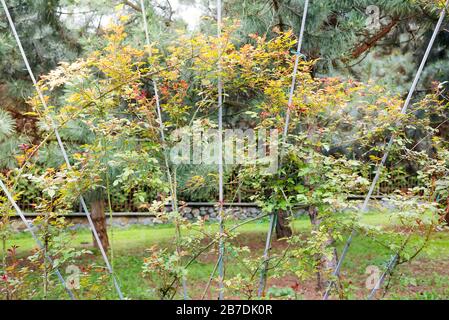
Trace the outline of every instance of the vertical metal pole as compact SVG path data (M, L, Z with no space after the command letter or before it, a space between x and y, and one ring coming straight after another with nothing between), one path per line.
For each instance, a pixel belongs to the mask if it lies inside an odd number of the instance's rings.
M290 122L290 116L294 93L296 86L296 80L299 63L302 47L309 4L309 0L306 0L304 7L303 14L299 36L298 40L296 56L293 73L292 74L292 80L289 93L289 97L283 133L281 144L281 159L280 166L282 162L283 149L284 144L287 140L288 130ZM268 266L269 256L269 251L271 247L272 232L276 224L277 220L275 216L277 214L273 213L270 221L269 230L267 234L266 243L263 256L264 260L261 272L259 284L258 295L260 298L263 294L265 289Z
M218 146L218 163L219 185L219 230L220 234L219 247L219 263L218 267L219 281L219 300L223 300L224 296L224 241L223 237L224 229L224 213L223 206L224 202L223 173L223 100L223 86L221 72L222 72L221 59L222 52L221 39L222 17L222 5L221 0L217 0L217 37L219 41L218 48L218 58L217 65L218 75L217 79L218 99L218 137L219 141Z
M176 193L173 176L172 176L169 164L169 159L165 136L165 128L162 117L162 109L161 109L157 83L156 79L152 79L154 91L155 93L156 107L159 125L159 129L161 138L161 142L164 156L164 160L166 168L166 173L168 181L170 186L171 204L172 212L178 213L178 206ZM149 55L151 56L150 44L151 44L149 35L148 24L146 16L146 12L144 0L140 0L145 36ZM188 300L187 285L184 275L182 279L183 292L183 296L184 300ZM181 236L178 224L176 221L177 227L176 225L177 248L179 254L179 240Z

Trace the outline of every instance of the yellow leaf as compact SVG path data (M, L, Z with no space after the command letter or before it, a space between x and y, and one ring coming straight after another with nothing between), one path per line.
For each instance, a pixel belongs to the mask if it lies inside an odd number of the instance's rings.
M38 113L34 112L26 112L24 113L23 114L23 115L30 116L38 116Z
M128 21L130 17L127 15L121 15L123 16L119 16L121 17L119 18L122 23L126 23Z
M115 11L119 11L123 10L124 6L124 4L122 3L120 4L119 4L114 7Z
M17 155L19 156L15 156L15 157L17 161L19 166L22 166L25 160L25 156L23 155Z

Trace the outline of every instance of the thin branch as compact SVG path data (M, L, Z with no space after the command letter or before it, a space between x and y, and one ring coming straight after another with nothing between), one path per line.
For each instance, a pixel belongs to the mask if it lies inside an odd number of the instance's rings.
M128 6L135 10L136 11L140 13L142 13L142 11L140 7L131 1L127 0L123 0L123 4Z
M397 25L399 21L399 17L394 17L391 22L384 27L376 34L372 37L363 42L363 43L353 50L351 57L354 59L358 58L358 57L366 51L369 51L372 47L376 45L379 40L388 35L393 28Z

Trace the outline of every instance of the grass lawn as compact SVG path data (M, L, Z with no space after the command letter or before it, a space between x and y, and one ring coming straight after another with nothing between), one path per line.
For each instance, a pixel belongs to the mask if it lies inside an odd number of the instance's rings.
M449 267L449 231L441 231L433 235L429 244L416 260L398 267L392 279L391 288L385 298L396 299L449 299ZM154 299L155 295L150 282L142 278L142 262L147 253L145 249L156 244L163 246L172 246L175 229L170 225L159 225L157 226L133 226L126 229L114 229L111 237L114 249L114 268L121 285L122 290L127 298L134 299ZM382 269L385 262L389 259L391 252L379 243L365 237L357 236L354 240L342 270L342 277L352 293L348 298L364 298L369 291L365 287L365 282L368 275L364 273L367 266L374 265ZM200 297L216 261L216 257L205 257L192 264L188 271L188 284L190 296L194 298ZM268 223L267 219L249 223L238 229L240 234L236 241L241 244L250 246L254 254L262 254ZM26 232L17 235L8 242L8 246L16 245L20 255L27 255L35 246L33 241ZM296 298L301 299L320 299L321 293L315 291L314 280L306 282L298 282ZM384 226L393 223L383 214L365 214L362 221L366 224ZM90 230L78 230L72 245L79 247L89 247L91 242ZM294 275L280 279L269 280L269 287L286 288L294 285L297 281ZM308 233L311 225L305 216L294 221L295 233ZM244 271L238 263L230 262L226 264L226 276L231 276ZM65 293L56 286L52 291L51 298L65 298ZM274 240L273 252L281 252L286 246ZM211 291L205 298L215 299L217 295L214 282ZM99 266L104 265L97 251L94 260ZM114 291L110 290L104 298L116 298ZM211 224L207 227L217 230L217 224ZM338 243L340 250L343 243ZM36 293L36 299L41 294ZM231 296L235 298L244 298L237 296Z

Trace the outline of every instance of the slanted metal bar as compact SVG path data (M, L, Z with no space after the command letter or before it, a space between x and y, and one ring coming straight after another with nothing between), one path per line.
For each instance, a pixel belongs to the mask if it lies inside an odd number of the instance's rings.
M4 0L0 0L2 4L8 20L9 24L18 46L27 70L32 81L34 85L44 109L48 111L48 107L45 99L42 92L39 87L33 72L30 66L28 59L24 50L8 8ZM91 218L90 212L88 210L85 202L83 196L80 196L80 201L89 223L91 229L95 239L97 243L107 268L113 280L114 285L120 299L124 299L122 293L107 256L102 244L99 238L98 233L93 222ZM72 167L65 148L59 133L59 131L53 119L51 119L51 126L54 132L60 149L67 167L70 170Z
M301 57L301 53L304 35L309 4L309 0L306 0L304 7L303 14L299 36L297 47L296 57L295 61L294 68L292 75L292 82L290 88L288 104L286 114L285 122L281 144L281 162L282 158L284 143L287 142L288 130L290 123L290 116L294 93L296 86L297 70L298 72L299 61ZM276 223L277 218L271 217L270 221L269 230L267 234L266 243L263 256L264 260L259 283L258 295L260 298L263 294L265 289L268 266L269 256L269 251L271 247L272 233ZM272 213L272 216L275 216L275 213Z
M33 229L33 225L28 222L22 211L15 201L8 189L0 178L0 187L6 195L9 201L13 207L24 223L27 229L30 233L41 251L45 248L35 233ZM55 272L60 282L63 286L69 296L72 300L76 300L76 299L72 291L68 287L58 268L55 268ZM47 254L49 253L44 252L44 257L50 264L53 267L54 264L52 258Z
M436 25L422 60L403 106L400 113L404 115L406 114L412 98L423 71L436 38L440 30L446 14L446 9L449 4L449 0L447 0L445 6L441 11L439 19ZM383 155L382 159L377 168L376 173L368 193L365 198L361 211L363 214L367 210L370 199L379 179L382 170L388 157L395 139L394 133L390 138L386 148L385 154ZM326 291L323 297L324 301L328 299L331 291L335 283L335 278L340 275L341 266L346 256L353 239L358 232L354 229L353 229L346 242L339 260L332 275L334 278L330 280Z

